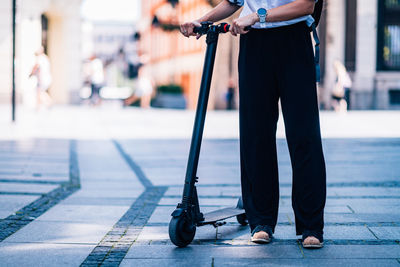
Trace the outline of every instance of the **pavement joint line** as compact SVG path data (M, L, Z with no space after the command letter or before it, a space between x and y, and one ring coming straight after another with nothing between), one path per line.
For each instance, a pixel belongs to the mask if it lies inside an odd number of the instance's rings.
M1 190L0 195L24 195L37 196L41 196L47 194L45 193L29 192L6 192L2 191Z
M18 179L0 179L0 183L19 183L36 184L41 184L58 185L65 185L69 183L63 182L50 181L44 180L32 180L24 179L26 180Z
M380 240L380 238L371 230L369 226L365 225L365 226L371 233L376 239Z
M136 175L138 179L145 188L145 191L140 195L126 212L113 227L103 238L81 264L82 267L91 266L105 266L110 265L114 266L119 265L124 258L130 248L136 241L139 235L161 200L168 188L167 186L154 186L142 170L139 165L135 163L116 140L111 140L121 156Z
M138 164L137 164L132 160L131 156L128 155L117 140L112 140L113 143L116 148L120 154L124 159L133 172L134 172L144 187L148 188L153 186L152 182L147 177L143 171Z
M69 145L69 183L65 184L60 184L60 186L53 190L41 196L40 198L32 202L8 217L0 221L0 242L1 242L14 233L36 219L48 210L73 193L80 189L80 177L76 149L77 144L76 140L70 140Z
M303 247L302 246L301 241L297 240L296 242L301 253L303 258L307 258L306 257L304 253Z
M0 172L0 175L3 176L9 176L7 175L14 176L22 176L38 177L48 176L55 177L62 177L65 175L62 173L57 173L49 172L41 173L37 172L35 173L20 171L10 171L6 172Z
M354 208L353 210L350 205L346 205L349 210L354 214L355 214Z
M290 225L294 225L293 221L292 220L288 214L286 214L286 216L288 220Z

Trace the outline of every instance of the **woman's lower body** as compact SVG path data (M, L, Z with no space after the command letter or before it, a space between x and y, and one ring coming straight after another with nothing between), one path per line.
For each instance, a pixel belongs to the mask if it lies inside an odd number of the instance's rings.
M325 165L321 141L314 58L310 32L304 22L298 24L272 29L252 30L247 34L241 36L240 43L239 69L240 129L241 170L242 193L244 205L252 232L258 225L268 226L273 232L277 223L279 199L279 188L276 143L276 130L279 113L278 102L280 98L293 173L292 206L295 214L296 232L299 235L305 234L322 238L324 222L323 218L326 195L326 176Z

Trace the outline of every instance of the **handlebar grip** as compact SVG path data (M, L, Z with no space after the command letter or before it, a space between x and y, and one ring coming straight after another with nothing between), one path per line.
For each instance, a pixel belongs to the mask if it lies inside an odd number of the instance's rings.
M193 32L197 34L199 33L203 34L203 27L194 27L193 30ZM222 30L223 33L225 33L229 32L230 26L229 24L224 24ZM252 27L251 26L247 26L243 29L246 31L248 31L252 29Z
M228 32L231 26L232 25L226 24L224 25L223 26L223 32L226 33ZM246 31L248 31L252 29L252 28L251 26L247 26L243 29Z

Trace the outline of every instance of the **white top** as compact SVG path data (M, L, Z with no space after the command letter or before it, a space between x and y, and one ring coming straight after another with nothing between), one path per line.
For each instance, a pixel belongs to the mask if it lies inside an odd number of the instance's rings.
M52 80L51 69L49 58L44 54L39 54L36 59L39 70L37 76L39 84L42 89L47 90L51 84Z
M91 82L94 84L101 85L104 81L104 73L103 64L101 60L97 58L96 58L91 61Z
M290 3L296 0L227 0L230 2L239 6L244 6L242 11L239 17L243 17L255 12L260 8L264 8L268 11L270 9ZM311 26L314 21L313 17L310 15L306 15L308 16L303 16L298 18L286 21L276 22L266 22L266 28L272 28L284 26L294 24L299 22L306 21L307 25ZM256 28L262 28L258 22L251 27ZM318 0L314 1L317 2Z

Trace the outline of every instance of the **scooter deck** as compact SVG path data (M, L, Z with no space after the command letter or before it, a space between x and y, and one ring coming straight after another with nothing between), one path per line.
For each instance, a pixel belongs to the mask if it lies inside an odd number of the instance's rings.
M245 213L245 211L246 210L235 207L227 207L229 208L225 208L217 210L207 213L204 214L204 220L198 223L201 225L208 224L212 224L216 222L230 218L235 216L240 215Z

